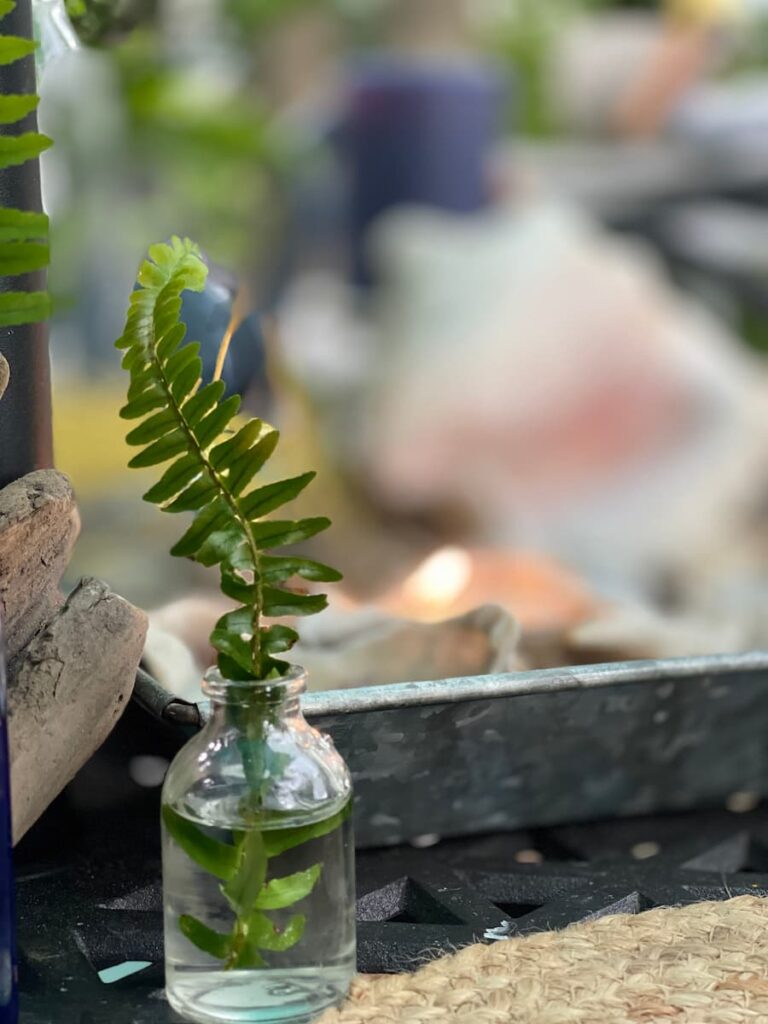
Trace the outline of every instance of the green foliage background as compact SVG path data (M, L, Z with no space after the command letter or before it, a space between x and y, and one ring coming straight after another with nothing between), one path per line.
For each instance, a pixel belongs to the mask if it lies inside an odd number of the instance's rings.
M43 213L7 208L0 209L0 275L3 279L4 290L0 292L0 328L33 323L46 319L50 313L50 300L46 291L20 290L14 286L14 278L43 269L49 264L48 219ZM34 159L51 146L51 140L37 131L8 134L0 134L0 170L23 165ZM36 94L16 95L0 94L0 125L8 126L18 124L37 108L39 100ZM32 40L0 33L0 65L10 65L33 54L36 46ZM4 18L16 8L15 0L0 0L0 18ZM11 287L5 289L6 280Z

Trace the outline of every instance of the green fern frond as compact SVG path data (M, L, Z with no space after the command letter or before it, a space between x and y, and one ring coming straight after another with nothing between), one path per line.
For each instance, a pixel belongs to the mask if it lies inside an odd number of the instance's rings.
M40 322L50 317L51 308L50 297L47 292L6 292L0 293L0 327L8 327Z
M15 136L0 136L0 170L13 166L18 166L38 157L52 145L52 140L37 132L28 132Z
M279 435L273 427L255 418L236 428L232 424L241 404L238 396L225 397L222 381L203 383L199 345L185 342L186 327L180 322L182 291L203 290L208 270L195 243L174 237L170 243L152 246L138 273L138 287L131 296L124 333L115 345L124 351L123 366L131 374L127 401L120 416L138 422L127 435L127 443L141 449L128 465L139 468L171 463L143 497L168 512L195 512L191 524L172 550L173 555L192 559L205 566L220 566L222 591L239 605L219 620L211 636L221 672L230 679L259 680L286 670L286 664L274 656L290 650L298 635L283 625L264 626L261 618L312 614L326 607L326 596L298 594L279 586L294 575L317 582L336 582L341 575L327 566L300 557L267 555L267 551L306 540L331 525L325 517L289 521L264 518L301 494L315 475L309 472L286 480L258 486L255 478L275 449Z
M36 109L39 104L39 98L34 94L9 94L0 96L0 124L12 124L21 120Z
M4 35L0 37L0 66L11 64L21 59L34 53L36 45L33 40L15 36Z
M27 241L38 240L47 238L49 225L47 215L42 213L28 212L6 208L0 208L0 241Z
M5 208L0 211L0 277L12 277L45 269L49 262L48 229L48 218L40 213ZM0 327L14 327L46 320L50 313L50 299L46 292L0 291ZM53 144L50 139L35 130L14 135L0 134L0 170L22 165L38 157ZM39 98L35 93L0 95L0 125L16 125L37 109ZM36 46L33 40L0 33L0 66L9 65L34 53ZM0 19L15 10L15 0L0 0Z
M0 242L0 276L14 276L45 268L49 262L49 248L47 244L36 242Z

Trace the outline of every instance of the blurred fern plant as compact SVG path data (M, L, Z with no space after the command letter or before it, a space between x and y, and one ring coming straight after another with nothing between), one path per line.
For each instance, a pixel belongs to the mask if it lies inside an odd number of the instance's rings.
M3 207L0 211L0 277L7 279L44 269L49 264L48 217L42 213ZM18 125L38 107L39 97L35 94L7 94L0 94L0 170L19 166L39 157L52 143L50 139L36 131L7 132L7 127ZM44 321L50 314L50 299L47 291L7 289L5 279L0 296L0 327L10 327ZM34 54L35 42L26 38L0 32L0 66L7 66ZM0 31L3 19L16 8L15 0L0 0Z
M280 434L257 417L235 428L230 426L240 407L240 396L225 397L225 384L219 379L203 384L199 344L185 342L186 326L180 322L182 291L204 289L208 269L196 244L174 237L170 244L154 244L139 271L137 288L132 294L124 332L116 345L125 351L123 363L131 378L122 418L142 421L127 434L127 442L142 449L128 464L135 468L171 463L144 498L171 513L194 511L194 520L170 553L209 566L220 566L222 591L239 605L221 618L210 637L221 673L228 679L254 681L282 675L289 666L277 656L288 651L299 637L295 631L282 624L265 625L262 618L312 614L326 607L326 596L296 593L282 586L294 576L315 582L334 582L342 577L332 568L304 558L267 554L272 550L308 539L331 525L327 518L307 518L294 521L263 518L298 496L316 475L310 472L283 481L259 485L254 480L274 451Z

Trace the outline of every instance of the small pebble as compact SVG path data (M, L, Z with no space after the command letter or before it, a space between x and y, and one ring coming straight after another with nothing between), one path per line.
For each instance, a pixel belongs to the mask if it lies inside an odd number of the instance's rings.
M760 796L758 793L746 791L738 791L729 795L726 800L726 806L727 810L733 813L747 813L755 809L760 804Z
M541 864L544 860L544 856L540 851L533 849L525 849L516 852L514 856L515 861L522 864Z
M414 837L411 841L411 845L416 848L427 848L435 845L439 843L441 839L441 836L437 834L426 834Z
M651 841L636 843L631 849L631 853L634 858L638 860L643 860L652 858L658 855L661 849L660 845L657 842Z

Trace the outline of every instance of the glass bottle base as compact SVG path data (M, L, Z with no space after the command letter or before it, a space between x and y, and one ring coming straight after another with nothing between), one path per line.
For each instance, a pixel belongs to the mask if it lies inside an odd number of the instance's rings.
M281 970L234 971L177 969L166 987L167 998L174 1010L188 1020L201 1024L306 1024L317 1019L324 1011L343 1002L349 987L352 973L346 968L319 967Z

